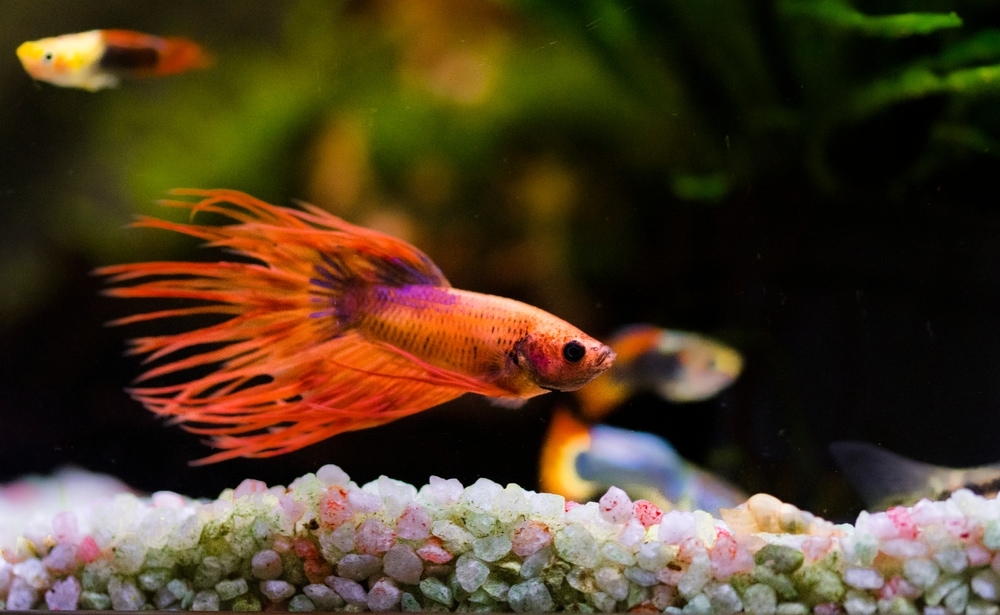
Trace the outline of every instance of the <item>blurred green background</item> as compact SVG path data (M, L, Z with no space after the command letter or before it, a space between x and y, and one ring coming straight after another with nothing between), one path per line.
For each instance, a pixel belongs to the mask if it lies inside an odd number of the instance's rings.
M687 456L753 491L764 491L836 519L860 506L826 454L829 441L858 438L934 464L971 465L1000 460L1000 211L996 196L1000 148L1000 5L982 1L672 0L639 3L591 0L171 2L12 0L3 4L0 119L0 481L70 463L117 475L139 488L209 496L247 476L283 483L324 463L338 463L359 482L385 475L422 484L430 474L535 485L535 465L554 395L538 398L519 411L500 409L472 396L378 429L346 434L284 457L191 468L185 463L208 453L196 436L163 424L122 392L142 366L122 353L134 331L102 324L137 307L101 296L94 266L135 260L191 257L195 248L166 234L124 228L135 212L165 215L154 203L172 187L235 188L278 204L305 199L353 221L397 233L427 251L456 287L515 297L560 315L599 338L633 321L700 331L738 347L748 362L742 379L715 400L680 407L639 395L610 418L611 424L660 433ZM21 41L96 28L125 28L195 38L216 56L212 69L93 93L33 83L13 54Z

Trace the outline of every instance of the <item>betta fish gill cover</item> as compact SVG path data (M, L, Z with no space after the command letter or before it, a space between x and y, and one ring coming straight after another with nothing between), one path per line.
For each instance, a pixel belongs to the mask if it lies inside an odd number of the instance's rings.
M995 190L1000 158L1000 16L996 3L911 0L586 0L290 0L267 2L3 0L0 25L0 318L0 611L400 611L650 613L697 615L1000 615L1000 411L1000 211Z

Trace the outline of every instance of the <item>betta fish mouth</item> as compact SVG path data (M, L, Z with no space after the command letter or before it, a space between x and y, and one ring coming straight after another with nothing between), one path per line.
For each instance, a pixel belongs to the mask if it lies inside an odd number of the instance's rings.
M608 363L609 368L613 363L616 358L616 354L609 346L605 346L597 357L594 362L594 366L597 367L603 365L605 361L611 359Z

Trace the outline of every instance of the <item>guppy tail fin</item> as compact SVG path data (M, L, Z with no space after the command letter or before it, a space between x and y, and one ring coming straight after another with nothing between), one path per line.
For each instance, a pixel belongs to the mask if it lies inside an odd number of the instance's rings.
M203 464L239 457L269 457L292 451L342 432L372 427L424 410L471 391L496 396L498 392L472 378L442 370L385 343L368 341L350 327L350 295L375 284L432 284L447 287L447 281L425 254L399 239L350 224L310 205L303 211L270 205L240 192L220 190L176 190L171 194L199 197L198 201L167 200L162 205L225 216L235 222L225 226L209 226L143 217L134 226L165 229L196 237L244 258L245 262L153 262L107 266L96 271L118 285L105 293L114 297L193 300L195 305L168 308L121 318L112 325L189 317L222 317L221 322L176 333L133 339L130 353L148 355L145 361L158 363L139 378L140 382L163 379L166 384L134 387L128 392L152 411L171 418L190 431L210 436L212 445L223 450L195 463Z
M136 76L158 76L175 74L206 67L212 63L211 56L203 50L201 46L189 39L181 37L160 37L133 31L112 29L100 31L106 47L105 56L102 60L102 66L114 70L120 70Z

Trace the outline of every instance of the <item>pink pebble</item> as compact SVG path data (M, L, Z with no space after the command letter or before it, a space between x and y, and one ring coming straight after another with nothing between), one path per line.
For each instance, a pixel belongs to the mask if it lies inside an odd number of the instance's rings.
M663 515L662 510L650 502L645 500L637 500L633 505L633 516L640 521L646 530L659 523Z
M348 494L346 490L337 486L331 486L319 501L320 519L322 523L333 528L338 527L350 519L354 514L354 510L348 502Z
M233 495L234 499L257 493L262 493L267 491L267 484L258 480L248 478L243 480L234 491Z
M289 520L293 523L297 522L304 514L305 510L305 504L296 501L291 497L284 495L278 496L279 505L282 510Z
M631 500L625 492L619 488L612 486L608 490L599 500L601 518L610 523L619 524L623 524L633 517L633 504Z
M88 534L80 543L77 548L77 558L82 562L89 563L97 559L100 555L101 551L93 537Z
M713 574L717 580L723 581L735 574L744 572L748 573L753 571L755 564L754 559L750 552L728 534L719 536L709 553Z
M356 534L356 543L358 552L371 555L381 555L388 551L396 542L396 533L380 521L374 518L370 518L365 520L359 528Z
M397 520L397 533L399 538L407 540L424 540L430 535L431 517L427 510L418 504L414 503L410 503L406 507Z
M906 599L913 599L919 596L922 592L922 590L913 585L898 575L894 575L879 589L877 595L880 600L885 599L890 600L897 597L902 597Z
M71 512L65 511L57 514L53 519L52 525L53 529L53 535L57 542L76 542L79 536L79 530L77 516Z
M552 536L546 525L537 521L522 520L515 525L512 531L511 539L513 552L520 557L526 557L538 551L552 542Z
M440 540L436 537L430 537L423 546L416 550L417 555L422 559L429 562L437 564L445 564L453 559L453 555L443 547Z
M991 557L991 553L987 548L980 544L976 543L972 543L967 546L966 551L970 566L978 567L979 566L984 566L990 563Z
M886 514L896 528L899 538L911 540L917 539L918 531L917 525L913 518L908 508L901 506L896 506L887 510Z

